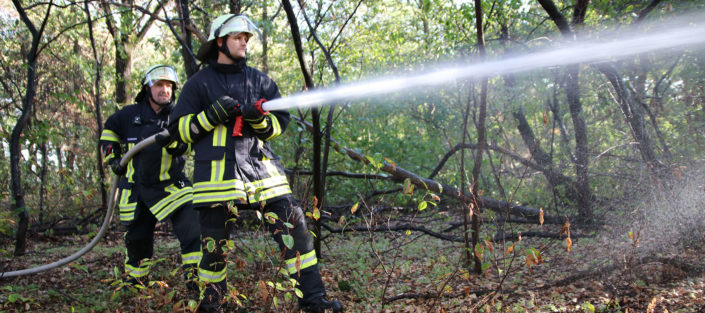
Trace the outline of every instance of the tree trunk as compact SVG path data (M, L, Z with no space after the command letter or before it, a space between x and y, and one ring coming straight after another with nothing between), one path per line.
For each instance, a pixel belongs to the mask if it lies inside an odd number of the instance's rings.
M579 69L578 65L571 65L567 67L567 84L566 93L574 128L575 144L575 155L576 187L578 193L577 198L577 206L579 218L584 221L588 221L592 220L592 213L591 202L592 196L589 181L589 173L588 169L589 163L589 157L587 127L584 119L582 116L582 105L580 100L579 81Z
M261 69L264 74L269 74L268 55L268 43L269 27L263 27L262 31L261 29L262 35L261 41L262 43L262 52L261 56L262 60L262 65ZM269 19L267 7L267 2L262 0L262 21L266 23L270 22Z
M103 209L108 210L108 196L105 181L106 174L104 169L102 160L103 160L99 141L103 130L103 124L101 106L101 89L100 89L102 77L101 66L97 51L93 29L93 23L87 3L86 5L86 12L88 20L88 24L89 36L96 68L96 72L94 84L94 98L96 122L96 161L98 173L100 174L100 185L99 185Z
M630 128L633 137L636 141L643 160L651 170L658 174L661 167L661 163L657 158L655 151L653 149L653 145L646 130L645 123L644 112L641 105L636 100L623 83L620 76L617 71L612 65L603 63L598 66L599 70L605 75L614 89L617 95L619 106Z
M192 23L190 16L189 1L187 0L181 0L177 2L179 15L179 25L183 40L183 44L181 46L181 52L187 77L188 78L190 77L198 71L198 67L193 50L193 36L186 26Z
M21 114L13 128L10 139L10 157L11 189L13 200L13 210L18 214L19 220L14 254L15 256L24 255L26 248L26 235L28 227L29 219L23 194L21 172L19 165L21 153L21 135L23 130L28 123L31 114L31 110L36 92L36 71L39 47L40 42L44 28L49 17L52 5L48 5L46 13L43 20L41 28L38 31L35 26L30 20L25 11L18 0L13 0L13 3L22 21L26 25L32 36L31 47L27 55L26 91L22 101L23 104Z
M589 164L587 127L584 119L582 116L582 104L580 100L579 77L579 64L566 66L566 96L574 128L575 144L575 152L574 165L576 173L576 188L578 193L577 206L579 218L585 221L592 220L592 196L589 183L588 168ZM563 15L551 0L538 0L541 5L558 28L563 37L569 40L575 40L575 35L567 21ZM573 18L573 24L578 25L582 23L587 10L588 0L578 0L575 6L575 10Z
M472 237L473 247L477 247L480 242L480 227L479 194L478 187L481 170L482 159L484 148L486 144L486 110L487 104L488 82L488 78L481 78L481 89L479 113L476 128L478 135L478 145L475 157L472 175L473 177L472 187L473 203L473 209L479 209L471 215L472 219ZM483 21L482 0L475 0L475 6L476 28L480 60L484 60L486 56L484 35L483 30ZM474 272L479 275L482 271L482 256L478 254L478 250L473 248L474 262Z
M551 156L542 149L539 142L536 138L531 127L526 119L522 106L515 111L512 114L517 122L517 128L532 157L540 167L543 174L546 178L550 187L554 193L559 193L557 186L565 186L566 188L564 196L574 201L577 199L573 183L569 178L554 170L554 165Z
M42 155L41 164L40 179L40 183L38 213L38 220L39 224L43 224L44 205L44 201L46 190L46 177L48 164L47 147L46 141L40 144L40 150Z
M318 208L322 207L324 199L324 189L322 185L321 160L321 148L320 111L316 108L311 108L313 128L312 132L313 138L313 158L312 162L313 170L313 187L314 195L317 200L315 206ZM300 67L305 81L305 85L308 90L312 90L315 86L309 70L307 70L305 63L301 38L296 16L289 0L282 0L282 6L286 13L292 36ZM317 257L321 258L321 224L319 220L314 220L314 229L313 231L315 236L314 247Z
M127 84L131 75L132 61L132 49L128 45L126 36L121 35L119 40L116 40L115 55L115 67L116 79L115 100L119 105L124 105L130 102L129 95L129 88Z

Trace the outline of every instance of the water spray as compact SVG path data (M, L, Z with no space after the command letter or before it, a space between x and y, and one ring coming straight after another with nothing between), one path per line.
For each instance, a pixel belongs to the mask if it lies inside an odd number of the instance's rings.
M543 52L538 52L500 60L473 64L452 64L431 72L415 75L406 75L344 85L328 89L320 89L269 101L263 104L263 110L286 110L296 108L304 109L338 102L371 97L419 87L439 85L458 79L479 78L504 74L525 72L536 69L582 63L591 63L609 61L639 54L675 48L693 47L705 44L705 21L694 26L680 26L669 29L650 30L647 35L616 38L611 43L604 40L591 40L572 43L562 48ZM696 19L702 22L705 18Z

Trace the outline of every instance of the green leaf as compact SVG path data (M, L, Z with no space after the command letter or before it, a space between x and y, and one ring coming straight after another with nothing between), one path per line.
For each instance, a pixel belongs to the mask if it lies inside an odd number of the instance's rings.
M282 240L284 244L288 249L292 249L294 244L294 239L292 235L286 234L287 235L282 235Z
M72 266L87 273L88 273L88 269L85 267L79 264L72 264Z
M488 269L491 265L491 263L489 262L483 262L481 267L482 269L482 271L484 271Z
M418 208L421 212L422 211L426 209L428 205L427 201L423 201L419 203Z

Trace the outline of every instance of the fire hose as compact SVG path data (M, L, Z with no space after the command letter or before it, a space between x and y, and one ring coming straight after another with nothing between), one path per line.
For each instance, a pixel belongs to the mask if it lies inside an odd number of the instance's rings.
M112 181L110 195L108 202L108 208L102 225L98 232L92 240L85 247L71 255L57 261L47 264L31 268L20 270L0 273L0 278L13 277L34 274L42 272L65 265L79 258L96 246L98 242L106 232L110 223L115 204L115 199L117 195L117 185L121 175L114 177ZM139 142L122 157L120 163L121 166L127 166L128 162L139 152L148 146L154 143L156 135L168 135L168 131L165 130L160 133L151 136Z

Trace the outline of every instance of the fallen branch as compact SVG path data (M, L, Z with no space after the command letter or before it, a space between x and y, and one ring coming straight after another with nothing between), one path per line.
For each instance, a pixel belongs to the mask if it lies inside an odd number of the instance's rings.
M439 239L455 242L464 242L464 238L460 237L445 235L427 228L423 226L419 226L408 224L391 225L377 226L372 228L364 226L353 226L337 228L334 228L326 223L322 223L322 226L331 233L362 232L376 232L399 231L418 231ZM552 238L562 240L566 238L565 234L529 231L530 232L526 232L507 234L499 234L492 238L492 242L518 240L519 236L523 238L535 237L542 238ZM589 237L587 236L571 233L571 239Z
M398 178L391 176L375 174L358 173L354 173L342 171L330 171L326 173L326 176L340 176L349 178L364 179L390 180L396 181L400 181ZM313 171L307 171L297 170L296 173L298 175L313 175ZM294 171L286 168L285 172L290 175L294 173Z
M421 177L396 165L384 161L378 165L380 170L387 172L402 180L407 179L417 187L460 200L466 203L470 203L475 202L472 195L451 186L443 184L433 180ZM512 215L523 217L530 220L539 220L540 211L538 209L517 205L513 205L504 201L483 197L479 197L477 202L479 207L489 209L501 213L507 212ZM364 155L342 145L331 138L334 150L346 155L352 159L367 164L371 164L370 160ZM566 218L555 216L550 216L544 215L544 222L551 223L563 223ZM313 128L312 125L295 116L291 117L311 132Z
M435 293L406 293L395 296L388 298L383 299L383 302L386 304L399 300L408 299L428 299L437 298L439 294ZM464 297L470 294L474 294L478 296L482 296L496 291L497 290L485 289L478 289L480 290L466 291L460 291L453 294L445 293L442 294L441 297L446 298L453 298Z

